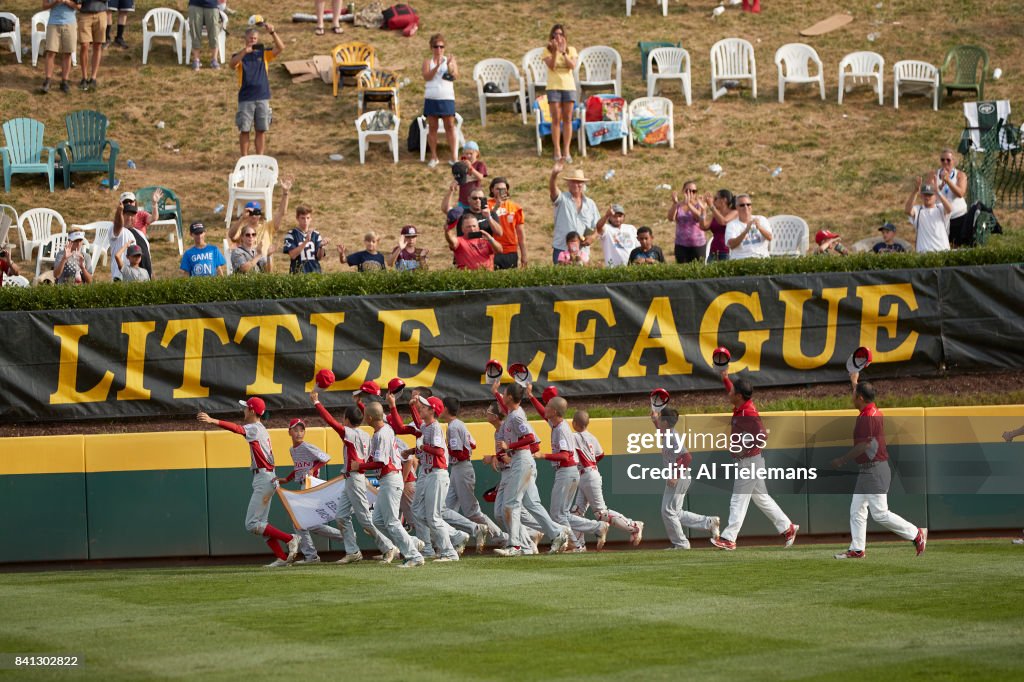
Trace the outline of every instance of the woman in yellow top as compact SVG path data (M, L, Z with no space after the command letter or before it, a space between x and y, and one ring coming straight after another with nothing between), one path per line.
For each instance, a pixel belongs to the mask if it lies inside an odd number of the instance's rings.
M572 120L574 104L576 99L576 85L574 73L578 57L577 49L568 45L564 28L561 24L556 24L551 29L547 46L547 55L543 58L548 70L546 92L551 118L551 132L555 162L561 159L571 164L570 148L572 135Z

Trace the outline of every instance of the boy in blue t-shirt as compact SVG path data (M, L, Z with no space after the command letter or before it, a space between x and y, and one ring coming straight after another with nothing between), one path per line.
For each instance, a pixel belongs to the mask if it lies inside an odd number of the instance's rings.
M304 204L296 208L296 219L298 226L289 231L284 240L284 251L290 258L290 272L294 274L317 273L323 272L319 261L324 257L328 240L323 238L316 230L312 229L312 209Z
M181 260L180 268L189 277L224 275L226 262L222 253L217 247L205 244L205 226L200 222L193 222L189 229L194 241L194 246L185 251Z
M346 256L346 251L344 245L338 245L340 264L356 267L359 272L380 271L386 269L386 262L384 256L377 249L379 238L375 232L369 231L364 237L365 250Z

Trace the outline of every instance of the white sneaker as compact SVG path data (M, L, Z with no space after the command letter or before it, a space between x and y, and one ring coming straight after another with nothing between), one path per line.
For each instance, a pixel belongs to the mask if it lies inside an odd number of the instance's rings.
M288 552L288 557L287 559L288 563L293 563L298 552L299 542L299 538L296 534L292 534L291 539L287 544Z
M791 524L788 530L784 534L785 538L785 542L784 547L790 547L794 544L797 534L799 530L800 526L796 524Z
M483 552L488 536L489 531L487 526L483 524L478 524L476 530L475 536L476 546L476 550L478 554Z
M691 548L689 544L682 546L673 545L667 548L666 547L666 551L687 550Z
M393 547L380 558L380 562L384 564L390 564L398 557L399 553L398 549L395 547Z
M425 549L425 545L424 541L418 538L414 538L416 543L417 551L421 552Z
M435 168L438 164L439 163L438 159L432 159L428 162L427 167L431 169Z
M293 561L293 565L308 565L321 563L320 557L316 557L312 559L305 559L307 558L300 559L294 562Z
M363 560L363 556L360 551L353 554L348 554L344 557L335 563L342 564L350 564L359 562Z
M641 543L643 535L644 526L644 522L635 522L635 529L631 536L631 543L633 546L637 546Z
M1012 544L1017 545L1024 545L1024 537L1020 538L1016 538L1012 540Z
M446 557L442 556L434 559L432 563L439 563L456 562L460 559L450 557Z
M601 522L601 527L597 534L597 549L598 551L602 550L606 542L607 536L610 526L607 522Z
M574 161L573 160L571 155L565 155L562 160L566 164L570 164Z
M513 547L507 547L503 548L497 548L493 551L500 556L505 557L511 557L522 556L525 554L521 548Z
M578 545L571 551L574 553L586 553L587 549L585 545Z
M278 559L269 564L265 565L266 568L275 568L286 567L290 565L286 560Z
M455 549L458 555L461 556L464 554L469 539L467 535L467 539L461 543L455 546Z
M423 566L425 564L425 560L421 557L420 558L408 559L398 566L398 568L411 568Z
M549 554L554 554L560 552L569 543L569 534L563 529L556 538L552 541Z
M714 516L709 518L711 519L709 530L711 537L716 538L720 537L720 525L721 521L719 516Z

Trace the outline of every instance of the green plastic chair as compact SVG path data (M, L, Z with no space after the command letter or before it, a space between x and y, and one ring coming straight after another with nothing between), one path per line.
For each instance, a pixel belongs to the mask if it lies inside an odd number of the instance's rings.
M971 45L953 47L947 54L944 63L940 69L941 77L941 87L949 97L954 90L971 91L975 93L978 100L984 100L984 83L989 64L989 58L986 50L980 47ZM981 68L979 75L979 64Z
M53 192L54 178L55 151L53 147L44 147L44 123L28 118L16 118L7 121L2 125L6 146L0 149L0 158L3 168L5 193L10 193L11 175L16 174L29 174L44 173L48 176L51 193ZM41 163L41 159L44 151L47 152L47 160Z
M171 189L161 186L148 186L135 191L137 205L143 209L149 210L152 205L152 194L158 187L162 190L163 195L158 205L158 214L153 216L154 220L149 227L162 224L167 225L174 224L176 230L179 254L183 252L182 240L183 236L183 214L180 200Z
M88 110L79 110L69 114L65 117L68 139L58 144L57 149L62 163L65 189L71 187L71 172L105 172L109 174L108 189L115 188L115 165L120 145L106 138L108 118L100 112ZM109 159L103 160L104 148L110 147Z

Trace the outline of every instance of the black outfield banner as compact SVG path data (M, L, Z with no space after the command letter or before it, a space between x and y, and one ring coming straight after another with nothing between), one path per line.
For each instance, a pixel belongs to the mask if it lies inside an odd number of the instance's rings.
M393 377L467 400L484 400L490 394L483 368L488 359L528 365L539 386L554 384L568 397L648 392L656 385L674 391L720 387L711 359L713 348L723 344L733 352L732 373L747 373L755 386L803 384L843 380L847 356L861 344L875 350L869 377L927 375L950 369L984 369L1024 367L1024 271L1018 264L959 268L795 275L381 296L240 302L136 308L0 313L4 337L0 364L3 380L2 422L220 412L237 409L237 399L260 394L272 409L306 407L316 370L330 367L339 379L323 396L325 404L344 404L365 379L383 384Z

